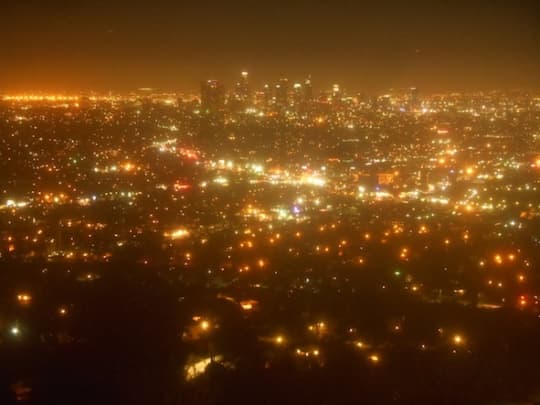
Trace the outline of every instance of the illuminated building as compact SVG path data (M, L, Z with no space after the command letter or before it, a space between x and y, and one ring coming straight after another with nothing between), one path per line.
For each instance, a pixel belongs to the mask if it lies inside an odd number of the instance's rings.
M408 97L409 109L411 110L415 110L419 108L420 106L420 102L419 98L418 89L415 87L411 87L409 90Z
M263 87L262 91L258 93L257 98L258 103L265 107L266 108L270 106L272 102L272 93L269 84L265 84Z
M241 77L240 81L236 83L235 88L235 98L239 105L244 108L248 106L251 102L250 95L251 97L248 77L249 75L247 71L241 71Z
M223 85L219 81L215 80L208 80L201 83L201 108L203 112L208 113L216 113L220 112L224 109L225 99L225 91Z
M292 95L294 106L298 106L302 104L304 100L303 99L302 85L299 83L294 83L293 86L293 97Z
M310 101L313 99L313 90L312 86L311 75L309 75L306 79L304 83L303 90L304 88L304 97L305 101L309 102Z
M378 184L381 185L388 185L393 183L394 181L394 174L392 173L378 173L377 178Z
M332 87L332 91L331 95L332 101L334 104L338 104L340 102L342 95L341 90L339 84L334 84Z
M284 78L283 78L278 81L280 82L276 84L275 89L275 98L276 106L280 107L282 108L287 106L288 104L288 96L289 86L288 79Z

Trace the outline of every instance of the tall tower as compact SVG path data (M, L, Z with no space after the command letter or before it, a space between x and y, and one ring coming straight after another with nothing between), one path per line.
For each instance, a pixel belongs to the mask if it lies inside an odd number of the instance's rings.
M302 85L301 83L294 83L293 86L293 102L295 106L299 106L303 104L304 100L303 90Z
M201 110L205 113L217 113L223 111L225 102L225 93L223 85L219 81L215 80L208 80L201 83Z
M341 90L339 84L334 84L332 87L332 92L331 94L332 98L332 102L335 104L339 103L341 100L342 95Z
M251 96L248 77L249 77L248 71L242 71L240 81L236 83L235 90L235 101L238 103L240 107L244 108L250 105L252 100L251 101Z
M415 110L419 108L420 106L420 102L419 98L418 89L415 87L411 87L409 90L408 100L409 102L409 109L411 110Z
M284 78L281 78L275 87L275 95L276 105L279 107L286 107L288 104L288 98L289 86L288 79Z
M241 74L240 89L240 93L242 97L245 101L248 101L250 96L250 90L248 77L249 75L247 71L242 71Z
M305 101L309 102L310 101L313 99L313 92L311 76L310 74L306 79L303 86L304 90L304 95Z
M272 102L272 93L271 88L269 84L265 84L263 87L262 94L262 104L264 108L268 108L271 106Z

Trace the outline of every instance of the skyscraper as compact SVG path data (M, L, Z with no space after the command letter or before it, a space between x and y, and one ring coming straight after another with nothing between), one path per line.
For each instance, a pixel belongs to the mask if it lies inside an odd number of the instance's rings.
M411 110L415 110L419 108L420 106L420 102L419 98L418 89L415 87L411 87L409 90L409 95L408 99L409 103L409 109Z
M268 108L271 106L272 102L272 90L269 84L265 84L261 93L261 99L259 100L261 104L264 108Z
M248 78L248 71L242 71L240 81L236 83L234 91L234 96L232 100L231 107L234 110L243 111L247 107L251 105L252 103L251 95Z
M217 113L223 111L225 102L225 92L224 87L219 81L215 80L208 80L201 83L201 109L203 113Z
M248 76L248 72L246 71L242 71L241 74L241 78L236 87L237 95L242 102L249 104L250 98L250 90Z
M309 75L306 79L304 83L304 93L305 101L309 102L310 101L313 99L313 91L312 86L311 75Z
M279 107L286 107L288 104L288 100L289 86L288 79L284 78L281 78L275 87L275 95L276 105Z
M303 104L304 102L304 95L302 91L303 91L302 84L298 83L294 83L293 88L293 102L295 106L299 106Z
M334 84L332 87L331 97L333 105L334 104L339 104L341 100L342 94L339 84Z

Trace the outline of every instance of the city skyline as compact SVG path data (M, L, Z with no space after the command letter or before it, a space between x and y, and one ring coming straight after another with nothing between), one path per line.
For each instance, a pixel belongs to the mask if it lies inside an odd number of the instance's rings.
M308 2L298 1L259 6L244 2L222 4L210 2L182 5L165 0L148 5L118 1L112 3L83 1L67 5L55 1L45 4L30 2L3 2L0 17L0 41L6 62L0 68L0 92L40 91L125 91L142 87L189 92L197 91L199 81L216 77L225 82L232 82L240 70L254 71L253 84L262 85L265 80L273 82L284 76L302 77L310 73L316 80L318 88L326 88L337 82L354 91L380 92L390 88L417 86L429 92L521 89L538 90L540 83L537 73L540 68L540 28L538 6L534 1L508 2L479 1L471 3L417 2L415 7L394 2L371 4Z
M540 93L540 89L529 87L497 88L455 89L437 90L419 87L414 82L407 86L391 87L376 89L357 89L345 86L342 81L329 79L323 85L311 74L297 75L293 77L282 75L272 79L257 77L250 72L244 69L236 72L236 76L228 77L227 81L216 75L203 78L194 84L193 88L189 90L143 86L115 90L111 89L107 90L94 88L82 89L69 89L71 88L49 90L37 88L33 89L0 89L0 97L7 99L25 98L29 100L59 98L72 99L76 98L139 95L174 95L179 97L183 100L202 99L205 85L218 86L223 93L223 101L226 105L238 97L239 86L249 84L249 91L246 87L242 91L248 91L250 100L259 93L271 92L274 97L277 90L281 85L284 91L290 96L294 98L294 93L300 90L305 91L308 85L312 98L331 97L337 88L341 96L350 98L379 97L393 95L404 95L413 90L417 95L420 91L423 97L431 97L449 95L466 95L498 93L503 94L520 93L534 96ZM248 98L248 93L243 95Z
M0 404L117 404L121 405L246 404L540 404L540 51L540 0L387 1L335 0L213 1L5 0L0 7Z

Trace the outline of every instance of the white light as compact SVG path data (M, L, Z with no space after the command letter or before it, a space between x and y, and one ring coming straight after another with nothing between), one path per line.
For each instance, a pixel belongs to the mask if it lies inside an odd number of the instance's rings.
M183 239L189 236L189 231L183 228L178 228L180 229L175 230L170 233L166 233L165 236L170 238L174 240L181 239Z
M217 177L213 180L214 182L215 183L221 185L228 185L228 179L220 176L221 177Z

